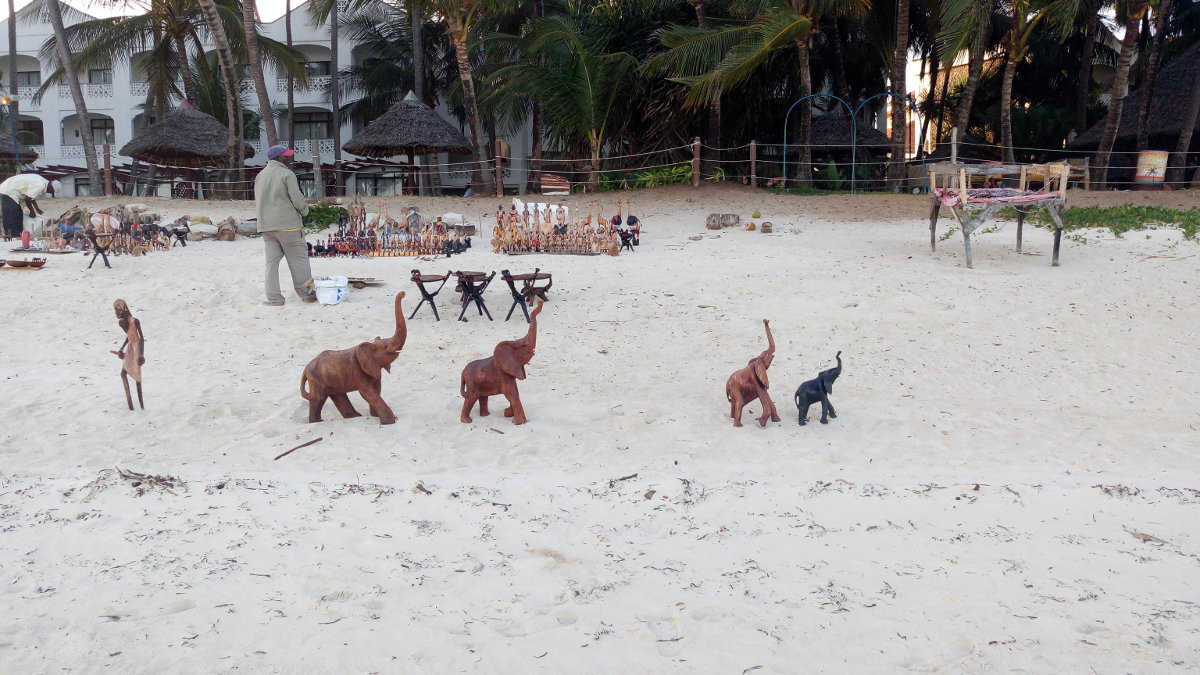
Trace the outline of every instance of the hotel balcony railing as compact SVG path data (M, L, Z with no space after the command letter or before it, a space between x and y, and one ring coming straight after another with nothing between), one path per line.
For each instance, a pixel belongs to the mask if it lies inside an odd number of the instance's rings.
M85 98L113 98L113 85L110 83L81 83L81 87ZM69 85L65 84L58 84L58 91L59 98L67 100L71 100L71 93Z
M130 83L130 96L137 98L143 98L149 95L149 82L139 82L135 81Z
M314 152L319 153L323 159L332 159L334 151L334 140L330 138L324 139L297 139L291 142L285 141L281 141L281 143L295 150L297 161L310 161Z
M18 89L19 104L22 109L36 109L40 108L40 103L35 101L34 99L39 87L33 86L20 86Z
M307 85L303 86L298 82L293 81L294 91L302 92L305 91L324 91L330 86L332 77L328 76L311 76L307 78ZM277 78L276 89L277 93L286 93L287 89L287 78Z
M37 153L40 159L45 159L45 145L26 145L22 144L27 148Z
M61 159L67 159L82 160L85 158L84 145L80 144L64 144L61 148ZM118 154L118 147L114 144L109 146L114 160L119 158L124 159L124 156ZM96 144L96 157L102 161L103 157L103 144Z

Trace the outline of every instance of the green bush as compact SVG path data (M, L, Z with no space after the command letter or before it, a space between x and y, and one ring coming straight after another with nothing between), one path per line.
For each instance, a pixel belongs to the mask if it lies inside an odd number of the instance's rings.
M1195 240L1200 232L1200 209L1194 208L1186 211L1151 205L1135 205L1128 204L1112 207L1069 207L1064 212L1064 230L1074 230L1090 228L1107 228L1118 238L1127 232L1144 230L1156 227L1175 227L1181 230L1185 238ZM1052 221L1044 210L1038 209L1030 214L1028 220L1036 225L1050 225ZM1016 208L1006 207L999 212L998 217L1016 219Z

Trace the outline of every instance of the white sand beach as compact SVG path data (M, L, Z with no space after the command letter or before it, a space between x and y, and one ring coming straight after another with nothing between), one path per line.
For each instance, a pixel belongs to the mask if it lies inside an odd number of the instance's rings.
M782 196L745 188L707 185L601 195L610 216L617 198L630 198L646 229L637 253L598 257L493 255L485 240L454 259L315 259L313 272L383 278L336 305L262 306L263 243L205 241L85 270L90 255L54 256L41 272L0 271L5 356L0 374L0 672L509 673L750 673L943 671L1166 672L1200 670L1200 334L1200 245L1172 229L1064 237L1061 268L1050 268L1051 233L1026 226L1024 256L1014 253L1015 223L977 237L970 271L958 235L928 251L927 196ZM440 323L422 307L382 389L399 422L341 418L329 403L321 423L309 424L298 380L316 353L392 334L392 297L404 289L406 313L420 300L408 272L466 269L529 272L537 267L554 275L534 358L520 387L529 422L517 427L498 413L460 424L462 366L526 331L524 320L503 321L511 301L498 276L485 295L495 320L458 321L452 283L439 296ZM729 420L724 380L765 348L762 319L770 319L778 348L769 379L783 421L759 428L753 402L740 429ZM146 334L145 411L127 410L114 351L123 339L111 306L126 299ZM841 350L845 367L832 396L838 419L798 426L791 393ZM1069 205L1150 201L1176 207L1200 206L1196 193L1070 193ZM154 212L222 217L253 213L251 203L149 200ZM391 197L389 209L417 203L425 212L494 213L495 200ZM757 210L776 231L704 230L705 215ZM170 477L163 482L124 480L116 469ZM317 437L324 440L275 461L276 454ZM55 215L78 202L58 198L45 209ZM579 216L590 197L565 198ZM91 209L121 200L90 199Z

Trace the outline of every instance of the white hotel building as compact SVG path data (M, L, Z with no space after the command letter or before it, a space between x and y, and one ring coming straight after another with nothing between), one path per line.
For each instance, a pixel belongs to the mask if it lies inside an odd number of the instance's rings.
M45 13L32 23L25 19L33 6L18 11L17 28L18 127L24 146L31 146L40 156L34 166L79 166L82 173L62 179L67 193L71 193L78 181L80 194L88 191L83 148L78 119L68 86L63 83L47 91L37 103L33 95L54 70L39 59L39 53L54 31ZM287 144L287 117L275 118L282 142L296 148L298 160L309 161L317 153L323 164L332 164L334 147L331 106L327 95L331 58L328 26L313 26L305 3L292 9L293 46L309 60L308 88L294 87L295 139ZM135 54L131 60L79 74L96 145L110 144L113 166L128 165L131 160L116 153L144 126L141 108L148 90L142 72L136 66L145 54ZM522 187L531 142L527 127L516 137L502 137L509 144L511 161L505 163L506 187ZM347 181L346 190L370 194L394 194L400 189L386 168L380 167L376 176L362 175ZM286 109L286 77L266 64L264 76L275 109ZM4 94L9 94L8 18L0 24L0 75ZM441 169L440 182L449 188L466 186L470 175L460 167L450 166ZM364 56L351 41L342 39L339 46L339 64L361 64ZM282 43L286 40L284 17L260 25L261 33ZM265 164L266 135L248 141L257 151L247 165ZM342 116L341 137L343 144L362 128ZM247 82L248 90L243 96L248 105L258 110L252 82ZM442 155L439 164L470 161L471 157ZM444 119L461 127L442 105L437 110ZM343 162L362 159L343 151ZM406 162L407 158L400 156L392 160ZM65 11L64 22L73 23Z

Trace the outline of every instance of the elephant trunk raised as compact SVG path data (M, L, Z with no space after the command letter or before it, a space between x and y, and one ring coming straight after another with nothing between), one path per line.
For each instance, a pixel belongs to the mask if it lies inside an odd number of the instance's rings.
M394 303L395 319L395 332L388 342L388 347L390 351L398 352L402 350L405 344L407 336L407 329L405 317L401 307L405 292L401 290L396 296Z

